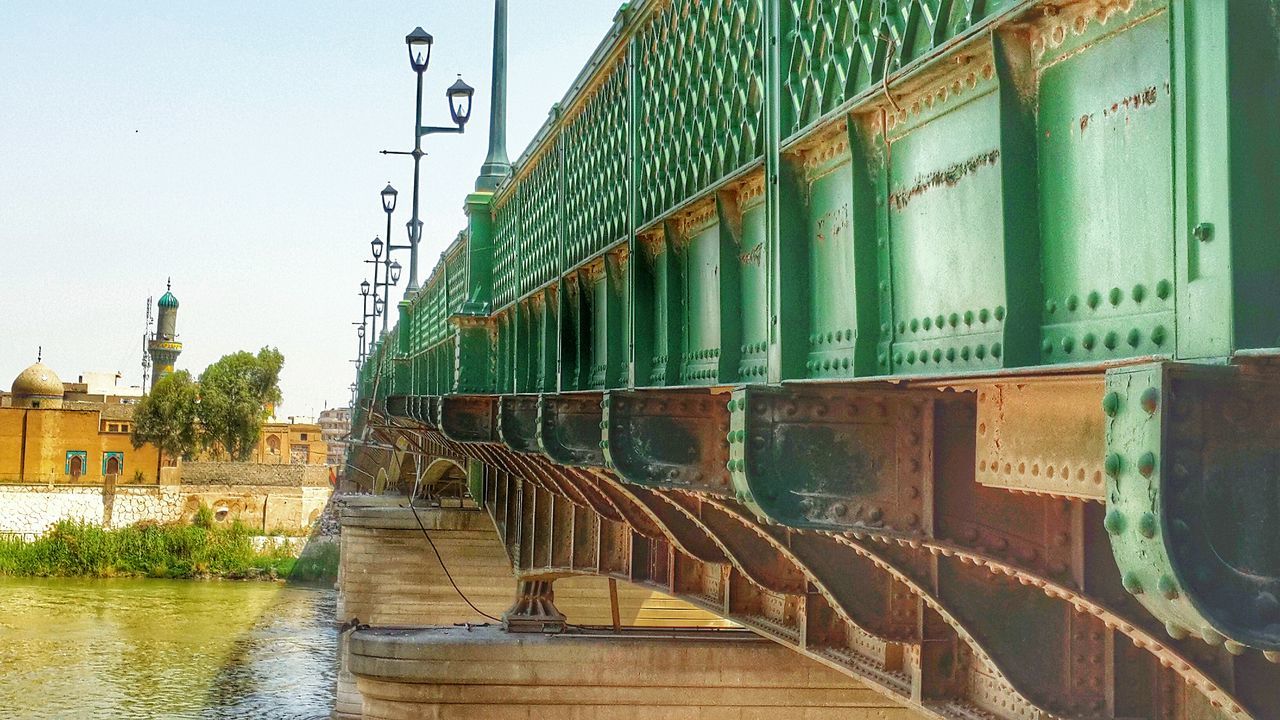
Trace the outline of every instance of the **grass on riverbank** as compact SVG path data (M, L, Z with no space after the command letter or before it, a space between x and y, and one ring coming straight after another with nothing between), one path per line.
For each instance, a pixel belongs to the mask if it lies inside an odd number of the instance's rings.
M320 585L332 585L336 580L339 561L339 543L321 540L314 540L306 546L289 573L288 580L293 583Z
M250 532L238 523L228 527L217 527L197 516L195 525L143 523L124 528L108 529L77 521L60 521L43 537L33 540L0 540L0 575L48 577L103 577L136 576L159 578L196 578L219 577L231 579L271 579L288 577L296 560L281 546L269 547L261 551L255 549Z

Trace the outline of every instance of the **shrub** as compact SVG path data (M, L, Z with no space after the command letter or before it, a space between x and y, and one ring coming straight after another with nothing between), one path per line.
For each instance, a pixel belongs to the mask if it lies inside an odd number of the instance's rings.
M193 524L197 527L208 529L213 529L215 522L215 518L212 509L206 503L201 502L197 510L193 519Z
M198 524L202 518L198 512L196 522L192 525L143 523L124 528L110 530L78 521L57 522L46 535L33 541L0 540L0 575L109 577L116 576L139 576L167 578L222 577L231 578L280 577L294 567L286 548L267 548L262 554L255 550L247 530L238 523L226 528Z

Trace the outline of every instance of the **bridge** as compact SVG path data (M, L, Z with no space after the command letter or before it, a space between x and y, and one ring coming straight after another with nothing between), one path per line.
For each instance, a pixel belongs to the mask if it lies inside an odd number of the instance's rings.
M1280 246L1280 43L1272 4L1255 0L644 0L623 5L610 32L502 184L467 197L468 224L361 369L351 479L393 494L450 481L490 516L518 581L506 625L513 630L562 628L552 589L566 578L598 575L661 590L855 678L925 718L965 718L1280 718L1280 424Z

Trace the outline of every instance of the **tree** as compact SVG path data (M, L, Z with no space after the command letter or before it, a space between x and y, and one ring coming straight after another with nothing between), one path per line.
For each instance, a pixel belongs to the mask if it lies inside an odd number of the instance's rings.
M197 421L198 387L187 371L177 371L159 379L149 395L143 397L135 409L133 420L132 443L136 450L146 443L154 444L168 458L184 458L192 456L197 448L198 440Z
M216 453L235 461L247 460L259 442L262 424L271 415L271 408L282 400L278 379L284 362L283 356L277 349L264 347L255 355L243 351L225 356L208 367L199 377L200 397L198 416L206 444Z

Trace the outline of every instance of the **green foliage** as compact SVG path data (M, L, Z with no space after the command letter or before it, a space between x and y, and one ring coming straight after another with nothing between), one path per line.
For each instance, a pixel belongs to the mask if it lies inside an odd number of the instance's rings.
M0 540L0 575L31 576L81 576L94 577L139 576L163 578L191 578L208 577L272 579L285 576L293 569L294 561L284 546L277 545L260 552L255 549L248 531L238 524L228 528L207 528L194 525L141 523L125 528L108 530L82 522L60 521L44 536L33 541Z
M193 519L193 525L200 528L211 529L214 527L214 514L211 508L206 504L201 502Z
M134 414L134 426L131 439L134 447L139 449L146 442L156 446L168 457L190 457L197 448L198 437L196 425L199 391L189 372L179 371L161 378L149 394L140 400Z
M295 563L287 576L290 583L331 583L336 581L340 554L338 542L313 541L309 543Z
M220 455L236 461L247 460L260 439L262 423L270 416L270 408L282 400L278 379L284 362L283 356L277 349L264 347L255 355L243 351L224 356L204 370L199 379L200 395L198 414L207 445Z

